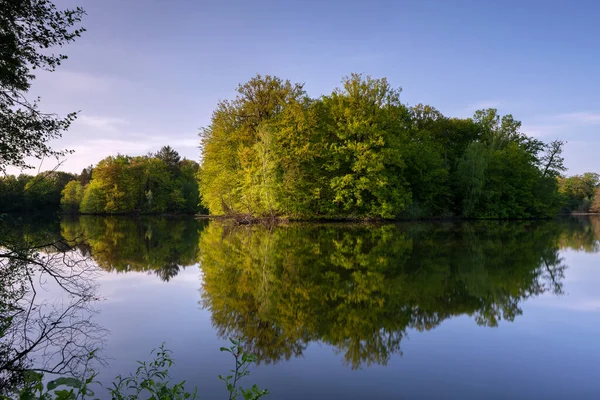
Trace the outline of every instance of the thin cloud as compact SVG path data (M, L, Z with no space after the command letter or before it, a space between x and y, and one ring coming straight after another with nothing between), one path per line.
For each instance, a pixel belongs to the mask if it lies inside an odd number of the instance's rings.
M81 171L85 167L91 164L96 164L102 159L108 156L115 156L119 154L134 156L139 156L158 151L163 145L169 145L179 152L181 156L190 159L195 160L199 159L198 142L195 138L189 138L173 136L149 136L138 134L127 133L120 136L128 139L104 138L100 138L88 139L78 144L68 147L74 151L74 153L65 158L61 169L66 171L75 172Z
M564 132L567 127L563 125L536 124L535 124L523 123L520 131L530 136L539 138L544 137L551 137L564 136Z
M504 103L498 100L485 100L487 101L482 101L470 104L463 108L458 110L452 114L460 118L468 118L472 117L475 111L485 109L493 108L497 108L503 105Z
M574 113L569 113L557 115L555 119L576 123L585 124L600 124L600 112L572 112Z
M500 101L494 100L490 100L488 101L483 101L475 103L468 105L466 109L469 110L474 111L483 109L496 108L500 107L503 103Z
M88 115L84 114L77 117L76 124L78 125L82 125L86 127L108 132L117 132L121 126L126 125L127 121L121 118Z
M102 93L111 93L114 89L122 87L130 82L124 79L114 76L92 74L85 72L81 72L66 70L58 70L51 73L47 72L40 73L37 80L39 84L63 91L93 93L97 94Z

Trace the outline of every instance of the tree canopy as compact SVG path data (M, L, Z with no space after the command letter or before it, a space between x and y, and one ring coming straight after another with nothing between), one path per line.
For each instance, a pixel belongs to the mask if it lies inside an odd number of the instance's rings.
M500 116L496 109L478 110L471 119L448 118L431 106L420 104L410 107L400 102L401 90L393 88L385 78L379 79L354 74L343 79L341 86L328 95L310 99L301 85L275 77L258 75L239 87L237 98L219 103L209 126L201 131L202 160L198 176L203 203L214 215L243 214L254 216L284 216L294 218L329 218L342 217L375 218L457 216L482 218L547 217L555 215L560 207L556 178L563 171L562 142L544 143L521 132L521 123L509 115Z
M600 174L588 172L581 175L576 175L568 177L559 177L559 191L563 199L563 210L569 212L600 212Z
M155 155L133 157L122 155L108 157L100 161L91 171L92 178L82 191L78 210L82 213L103 214L112 214L137 212L150 213L177 212L182 213L194 213L200 211L199 203L198 184L196 178L198 163L185 159L181 160L178 152L166 145ZM89 172L84 178L89 180Z

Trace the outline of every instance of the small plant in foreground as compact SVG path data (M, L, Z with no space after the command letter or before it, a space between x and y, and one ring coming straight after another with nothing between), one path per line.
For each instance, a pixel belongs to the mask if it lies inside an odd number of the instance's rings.
M175 400L184 399L197 399L197 389L192 393L185 391L185 381L170 386L170 377L168 373L169 368L174 364L171 354L172 352L165 347L165 342L157 349L153 350L151 354L155 354L155 358L151 362L142 361L138 361L139 365L135 374L125 378L119 375L115 379L113 383L113 387L109 390L113 400L131 400L145 398L154 400L163 399ZM125 395L124 392L131 392Z
M172 385L168 371L174 364L171 354L164 343L160 347L151 351L154 356L153 361L138 361L139 365L135 373L127 377L117 376L113 382L109 392L113 400L133 400L138 399L161 400L181 400L197 398L197 389L190 393L185 390L185 381ZM96 383L97 372L86 367L83 380L73 377L61 377L48 382L44 385L43 373L32 371L27 371L24 377L24 386L16 393L18 400L73 400L93 398L96 394L88 387ZM238 399L240 395L246 400L257 400L268 394L268 390L260 390L255 383L250 389L244 389L238 385L240 379L250 374L248 370L251 363L256 362L256 357L243 351L243 340L230 339L232 347L222 347L220 351L229 352L235 359L235 369L230 370L232 374L225 377L219 376L226 384L230 400ZM88 363L95 357L94 350L88 357ZM11 400L11 398L0 395L0 400Z
M243 389L240 385L238 388L238 383L240 379L250 374L248 370L249 366L257 360L255 355L247 353L243 350L243 339L238 340L230 338L232 345L231 347L221 347L220 351L230 353L235 359L235 369L229 370L232 374L225 377L219 374L219 378L225 382L229 395L229 400L237 399L239 395L243 396L244 400L256 400L261 398L269 393L268 391L259 389L255 383L250 389Z
M88 398L95 395L93 391L89 388L95 381L97 374L94 370L88 369L88 365L95 357L96 350L90 352L87 358L83 375L83 379L72 377L60 377L54 380L50 381L44 386L43 377L43 373L29 370L24 373L24 383L23 387L18 393L19 400L75 400ZM0 395L0 400L10 400L10 398Z

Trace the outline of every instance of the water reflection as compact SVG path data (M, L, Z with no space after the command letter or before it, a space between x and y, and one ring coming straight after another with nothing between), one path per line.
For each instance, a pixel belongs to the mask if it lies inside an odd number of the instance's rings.
M413 223L362 225L301 223L278 226L235 226L219 221L200 221L190 218L141 217L137 218L83 216L79 218L15 223L11 226L10 237L16 243L52 243L36 250L46 254L77 254L76 259L90 260L105 271L123 273L133 271L148 272L167 282L184 268L199 263L202 272L201 305L211 312L212 323L220 337L244 336L262 363L273 363L302 355L311 342L330 344L352 368L387 363L394 354L401 354L403 341L410 330L427 331L456 316L468 315L475 324L492 327L521 316L523 300L546 293L562 294L566 267L561 250L568 249L593 253L600 251L600 218L573 218L560 221L442 223ZM2 288L15 287L22 277L0 268ZM4 327L0 326L4 347L0 344L0 362L6 351L18 349ZM4 313L9 311L10 292L1 296ZM10 265L0 257L0 266ZM54 322L46 317L47 325Z
M234 227L213 222L203 231L200 238L200 263L203 271L202 304L211 311L213 323L221 336L245 336L261 361L269 363L300 356L311 341L332 345L341 353L352 368L373 364L386 364L391 355L401 351L401 343L408 329L430 330L452 316L470 315L477 324L494 327L502 320L511 321L523 312L520 306L525 299L547 292L561 294L566 266L558 251L565 246L598 251L597 221L574 220L569 222L527 222L429 223L365 226L299 224L270 228L262 226Z
M58 221L45 218L25 221L20 218L9 218L0 215L0 397L15 395L25 384L25 379L33 371L49 374L64 374L76 377L90 365L89 354L102 345L105 329L93 322L96 287L95 281L97 269L94 263L74 250L71 244L61 238L58 229ZM102 359L99 355L95 360L102 365Z
M83 216L78 218L64 219L60 226L62 237L70 241L84 239L78 248L82 253L91 255L100 267L108 271L125 272L135 271L139 272L144 271L155 273L161 280L168 281L175 276L181 269L195 264L197 258L198 236L205 223L188 217L182 218L148 217L134 218L125 218L121 217L103 218L91 216Z

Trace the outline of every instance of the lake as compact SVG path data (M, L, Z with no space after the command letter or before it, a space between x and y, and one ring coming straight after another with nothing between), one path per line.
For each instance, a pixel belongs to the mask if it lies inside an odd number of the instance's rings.
M136 360L147 360L151 350L165 341L175 360L172 377L198 387L200 398L227 399L224 384L216 377L232 368L233 360L219 349L231 337L246 337L247 347L259 360L241 386L255 383L271 392L267 399L343 398L348 399L533 399L598 399L600 388L600 217L575 217L552 221L407 222L392 224L291 223L277 226L235 226L227 222L163 217L82 217L31 223L24 231L78 243L76 251L101 269L93 278L100 298L89 318L106 332L102 340L98 379L107 385L118 374L126 375L137 367ZM56 289L48 288L46 297L58 296Z

